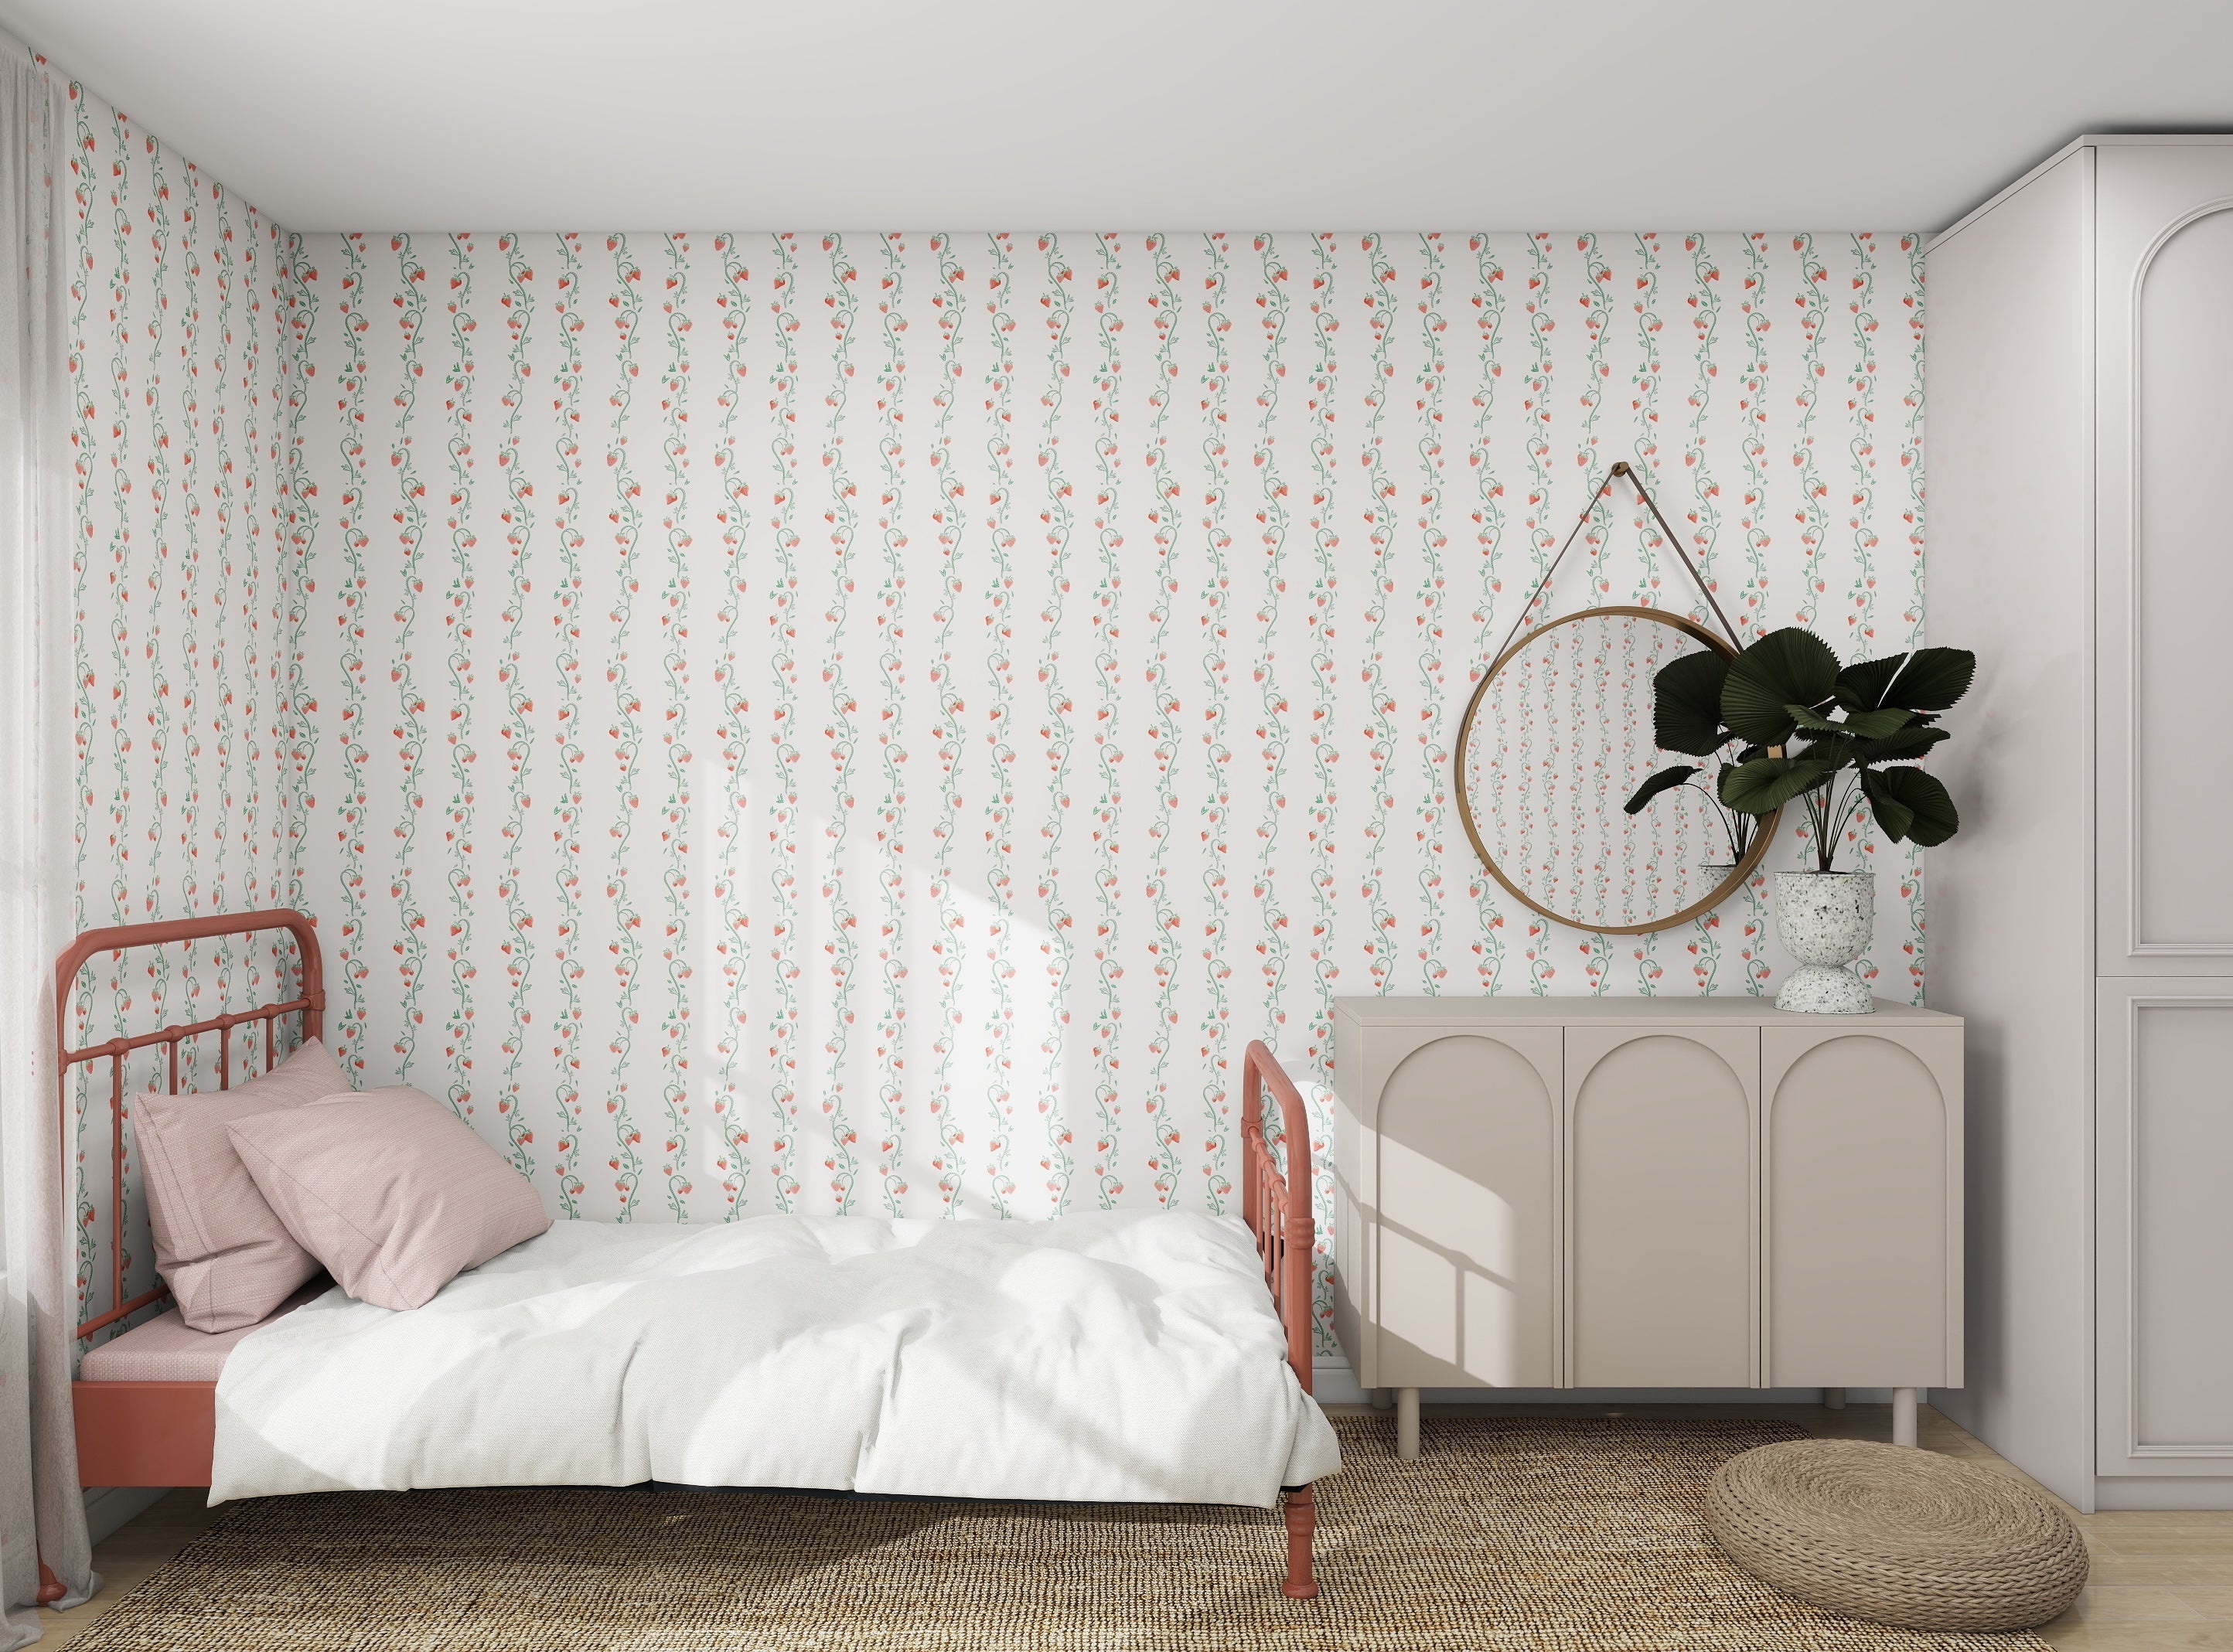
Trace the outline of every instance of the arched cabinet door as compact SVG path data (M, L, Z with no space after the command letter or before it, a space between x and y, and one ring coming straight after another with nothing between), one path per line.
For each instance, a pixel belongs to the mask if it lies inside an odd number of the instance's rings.
M1676 1030L1663 1020L1654 1024L1570 1026L1566 1031L1567 1383L1576 1387L1748 1387L1757 1384L1756 1112L1760 1035L1751 1027L1703 1026Z
M1961 1385L1961 1239L1956 1228L1962 1148L1962 1044L1957 1028L1872 1026L1822 1017L1823 1025L1768 1025L1761 1033L1765 1114L1767 1385L1952 1388Z
M2233 255L2233 148L2212 145L2104 146L2098 165L2097 581L2098 704L2096 819L2099 971L2105 975L2233 975L2233 869L2223 855L2196 852L2196 823L2222 821L2233 805L2233 772L2221 758L2223 737L2197 717L2221 694L2223 624L2233 600L2233 537L2222 477L2233 426L2225 385L2233 369L2233 303L2225 276Z
M1389 1387L1557 1386L1558 1030L1515 1029L1507 1037L1468 1034L1430 1037L1402 1058L1379 1089L1377 1112L1378 1205L1378 1335L1374 1383Z

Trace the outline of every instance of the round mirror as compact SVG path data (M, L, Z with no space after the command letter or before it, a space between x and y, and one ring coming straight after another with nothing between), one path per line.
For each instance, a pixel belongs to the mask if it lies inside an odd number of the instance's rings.
M1733 658L1728 645L1690 620L1659 610L1617 605L1575 613L1537 628L1503 652L1477 686L1461 727L1455 758L1461 812L1475 851L1500 884L1530 907L1561 923L1589 931L1634 934L1683 923L1709 910L1740 888L1772 841L1776 820L1729 816L1712 794L1721 762L1662 750L1654 735L1654 675L1676 658L1708 648ZM1631 812L1627 806L1647 781L1672 765L1696 765L1689 784L1670 784Z

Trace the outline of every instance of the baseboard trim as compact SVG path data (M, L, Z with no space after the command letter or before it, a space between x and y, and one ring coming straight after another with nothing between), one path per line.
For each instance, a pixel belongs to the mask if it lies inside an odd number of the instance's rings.
M2159 1476L2152 1477L2102 1476L2095 1480L2096 1505L2100 1510L2233 1510L2233 1476Z

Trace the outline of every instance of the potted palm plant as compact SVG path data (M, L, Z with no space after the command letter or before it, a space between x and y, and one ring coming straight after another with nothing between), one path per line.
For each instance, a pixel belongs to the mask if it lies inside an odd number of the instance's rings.
M1916 764L1949 736L1937 719L1967 692L1975 675L1976 657L1968 650L1935 647L1842 667L1828 645L1800 627L1764 634L1731 659L1708 653L1684 656L1657 673L1655 725L1663 746L1693 755L1710 755L1741 741L1741 748L1720 770L1715 790L1723 808L1756 820L1797 799L1803 810L1813 867L1776 875L1774 901L1780 936L1800 965L1778 992L1778 1007L1814 1013L1867 1013L1874 1005L1868 988L1848 966L1866 950L1873 927L1873 873L1838 869L1835 860L1854 816L1865 803L1889 839L1929 846L1945 842L1959 829L1958 812L1942 783ZM1668 771L1652 777L1630 803L1632 810L1673 784Z

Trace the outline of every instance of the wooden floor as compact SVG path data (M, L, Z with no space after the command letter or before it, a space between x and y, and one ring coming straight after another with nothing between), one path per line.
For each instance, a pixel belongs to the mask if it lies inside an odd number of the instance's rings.
M2041 1632L2057 1648L2148 1652L2171 1649L2223 1649L2233 1652L2233 1512L2116 1512L2075 1517L2092 1550L2092 1583L2070 1612ZM175 1491L95 1548L95 1565L107 1581L103 1595L68 1613L42 1612L43 1649L64 1647L114 1602L135 1588L202 1530L211 1517L199 1491ZM1838 1412L1814 1407L1683 1407L1637 1405L1623 1408L1631 1415L1784 1416L1824 1436L1889 1439L1889 1408L1856 1405ZM1927 1406L1920 1414L1920 1441L1924 1448L1966 1458L2021 1479L2021 1471ZM1571 1415L1604 1415L1566 1406L1498 1408Z

